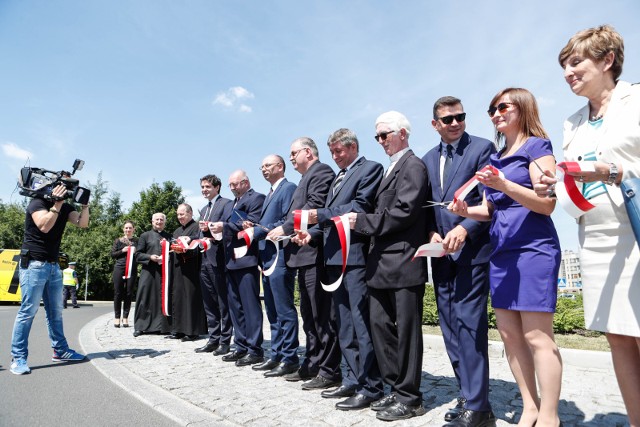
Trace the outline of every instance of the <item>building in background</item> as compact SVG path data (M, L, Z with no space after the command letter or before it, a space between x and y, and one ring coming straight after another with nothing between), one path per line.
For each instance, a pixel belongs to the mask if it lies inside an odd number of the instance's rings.
M562 253L558 282L558 292L566 294L574 294L582 292L582 286L580 262L578 254L571 250L564 250Z

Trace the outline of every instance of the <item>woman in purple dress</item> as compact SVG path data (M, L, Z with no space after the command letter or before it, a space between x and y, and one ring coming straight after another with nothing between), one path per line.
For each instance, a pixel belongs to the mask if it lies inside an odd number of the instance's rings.
M559 426L558 409L562 371L562 361L553 336L553 316L555 311L557 294L557 282L561 253L558 237L550 216L555 206L555 200L539 198L533 190L533 184L539 181L542 170L552 170L556 168L551 144L540 122L536 101L532 94L525 89L509 88L500 92L492 99L488 112L495 127L499 152L491 156L491 165L500 170L500 174L485 171L476 173L477 180L486 187L483 205L469 207L460 200L450 206L451 210L460 215L478 220L491 221L490 233L493 252L490 261L491 300L496 312L497 326L503 340L509 364L523 398L523 412L518 426ZM540 387L540 398L537 391L536 378Z

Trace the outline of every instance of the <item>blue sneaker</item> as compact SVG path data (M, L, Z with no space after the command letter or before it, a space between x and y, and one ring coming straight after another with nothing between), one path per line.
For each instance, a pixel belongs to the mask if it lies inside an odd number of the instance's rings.
M67 350L63 352L59 352L54 350L52 358L52 362L80 361L85 360L86 356L78 353L71 349L67 349Z
M30 368L28 367L27 362L25 359L15 359L17 360L13 360L10 367L10 371L14 374L19 375L30 374L31 372Z

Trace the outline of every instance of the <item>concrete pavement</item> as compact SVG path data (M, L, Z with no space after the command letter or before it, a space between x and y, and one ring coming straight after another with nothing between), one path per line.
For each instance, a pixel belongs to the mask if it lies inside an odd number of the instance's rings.
M455 403L456 385L441 337L424 335L425 344L422 379L423 403L428 412L424 416L390 424L376 420L374 412L369 410L342 412L333 408L337 400L321 398L319 391L302 391L299 383L287 382L280 378L267 378L248 367L239 368L210 354L196 354L193 349L204 344L204 340L183 343L177 340L167 340L158 335L143 335L134 339L131 328L114 328L110 314L95 318L80 331L80 343L94 365L107 377L136 397L182 425L189 426L362 426L367 425L422 426L441 426L445 412ZM617 386L609 353L572 350L561 350L564 363L563 385L559 413L565 426L628 426L624 405ZM521 411L521 400L500 343L490 343L491 401L500 427L516 423ZM268 322L264 319L265 338L269 336ZM301 330L301 355L303 351L304 337Z

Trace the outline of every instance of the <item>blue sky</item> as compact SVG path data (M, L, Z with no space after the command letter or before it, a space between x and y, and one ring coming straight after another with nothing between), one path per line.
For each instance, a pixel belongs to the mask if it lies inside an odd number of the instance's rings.
M456 95L464 101L468 132L492 139L493 131L485 110L494 93L507 86L527 87L538 98L543 123L550 135L557 157L561 159L562 121L587 101L570 93L557 62L557 53L577 30L605 23L613 25L625 38L624 80L640 82L640 1L538 1L534 2L484 1L194 1L0 0L0 199L4 202L22 200L14 190L18 170L29 160L31 165L56 170L69 169L75 158L86 160L85 168L76 175L82 183L95 182L100 171L112 191L119 192L127 208L151 183L175 180L194 207L200 207L199 177L214 172L226 183L232 170L245 168L256 191L269 191L257 168L268 153L286 154L294 138L308 135L319 144L321 159L335 168L325 144L330 132L346 126L358 134L363 155L387 165L387 158L373 139L375 118L384 111L399 110L412 122L411 146L420 157L440 140L430 124L432 104L441 95ZM553 215L564 249L577 249L577 230L573 220L558 209ZM289 166L286 177L297 184L300 176ZM223 195L232 196L225 185Z

